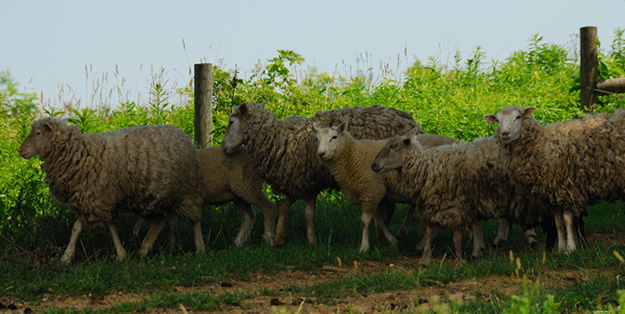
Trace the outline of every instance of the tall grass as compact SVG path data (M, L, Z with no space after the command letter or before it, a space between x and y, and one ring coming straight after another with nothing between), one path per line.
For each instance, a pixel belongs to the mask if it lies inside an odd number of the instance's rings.
M396 65L380 64L380 76L374 76L366 54L362 58L363 68L356 69L356 73L319 73L314 70L303 71L304 57L292 51L282 49L264 65L257 66L247 78L240 78L237 71L214 64L213 132L214 144L220 144L232 106L248 101L261 102L269 99L268 107L281 119L291 115L311 116L317 111L360 105L380 104L409 112L426 132L442 134L465 140L491 135L495 128L481 118L509 104L537 106L535 116L546 123L578 118L586 114L579 107L579 53L557 44L545 43L540 35L534 35L526 50L518 51L504 61L485 60L485 52L478 46L466 60L455 54L452 64L443 64L434 57L426 61L414 60L406 72L398 73L401 55ZM262 224L255 225L247 246L241 250L230 250L240 219L232 205L206 209L202 223L209 252L204 256L188 256L193 246L188 226L181 222L177 234L178 243L173 254L160 255L163 239L158 239L153 256L139 261L133 258L111 266L112 248L108 234L104 228L91 228L81 234L81 245L76 255L77 265L66 273L53 274L44 269L32 271L29 261L14 257L23 262L0 261L0 295L13 294L32 299L42 292L51 289L57 292L75 294L116 290L167 289L171 282L193 285L218 281L234 273L243 276L254 270L275 271L291 267L308 269L336 262L337 257L348 263L365 259L384 260L414 254L411 240L417 237L417 230L411 230L397 251L380 244L366 255L358 255L360 209L346 202L339 193L330 191L321 196L316 220L318 244L314 249L306 246L302 204L297 203L287 222L287 246L279 250L269 248L262 240ZM66 244L75 214L50 198L38 160L25 161L16 153L20 142L26 137L31 120L44 116L65 117L84 132L99 132L143 124L173 124L193 136L193 94L191 77L181 85L167 80L166 70L150 67L146 91L132 90L116 70L111 77L88 66L85 70L88 99L81 99L71 86L62 86L55 100L42 100L32 93L20 92L9 72L0 72L0 215L0 232L26 249L54 257ZM446 265L411 274L392 273L351 278L312 289L310 294L351 291L375 291L400 287L413 288L427 283L426 278L447 282L469 277L496 274L514 274L516 268L503 256L495 254L492 258L471 263L458 273ZM503 310L512 303L517 309L538 304L546 309L586 310L600 307L597 302L583 301L583 308L576 303L575 293L585 295L592 301L599 292L615 306L619 297L613 290L622 288L619 279L612 279L607 287L590 281L566 290L527 287L517 299L506 299L480 311ZM547 267L615 268L621 271L621 265L613 259L612 250L625 251L621 242L615 247L597 247L567 256L551 253L545 262L540 253L522 255L523 275L538 275ZM622 30L617 30L616 40L600 52L599 78L625 77L625 43ZM590 231L611 232L622 230L623 204L600 204L592 208L588 223ZM119 222L120 237L130 252L136 252L139 242L129 233L137 217L123 215ZM591 112L609 112L625 106L622 95L601 96ZM11 256L22 252L6 242L0 240L0 256ZM438 245L433 252L439 256L452 252L448 245ZM487 240L494 237L496 225L490 223L486 230ZM479 305L466 302L456 308L468 311ZM438 239L442 243L450 243L451 234L443 232ZM160 300L146 300L147 304L158 304L169 297L166 291ZM395 217L390 228L397 229L402 217ZM236 301L248 295L221 296ZM226 301L206 300L207 304ZM270 194L276 202L281 196ZM138 272L144 280L137 281Z

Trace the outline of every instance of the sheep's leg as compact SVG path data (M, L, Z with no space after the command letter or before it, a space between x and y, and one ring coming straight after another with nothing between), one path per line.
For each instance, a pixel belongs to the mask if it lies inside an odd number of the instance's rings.
M393 215L395 211L395 203L391 202L381 202L377 211L376 216L377 233L374 236L374 243L379 243L380 239L379 238L382 234L386 236L383 226L378 223L378 219L381 219L387 229L391 222Z
M417 244L415 248L415 249L420 250L424 250L426 243L425 245L426 239L425 235L427 228L427 220L423 217L419 217L420 231L419 230L420 236L420 240ZM436 230L432 236L431 242L432 241L433 241L437 234Z
M574 218L571 212L567 210L563 212L563 219L565 224L567 237L566 250L565 252L568 253L572 252L576 250L575 237L575 232L573 224L574 220Z
M424 248L421 259L420 264L424 266L428 266L431 262L432 248L432 242L434 237L438 231L440 227L434 224L428 224L425 229L424 242Z
M482 223L480 222L476 222L478 223L473 224L472 228L473 238L473 246L472 257L477 258L481 257L482 255L482 249L484 249L484 243L483 234Z
M159 219L151 222L151 226L146 235L141 245L139 252L140 256L146 256L151 248L156 239L165 225L165 219Z
M70 241L60 261L66 264L69 264L74 254L78 238L84 226L83 222L79 217L75 222L72 228L72 232L71 234Z
M177 219L177 215L173 214L169 214L171 215L168 215L167 220L168 234L167 232L168 242L166 248L168 250L170 250L174 248L175 244L175 234Z
M462 258L462 243L463 233L462 229L458 228L454 228L453 239L454 244L455 248L455 252L456 256L460 261Z
M234 202L235 206L238 210L241 216L242 221L240 229L236 238L234 242L236 247L241 247L244 243L248 237L252 229L253 225L255 221L255 213L251 207L248 203L242 200L235 200Z
M510 226L510 225L507 219L499 219L499 226L496 237L493 242L493 246L498 246L501 242L506 241L508 237Z
M405 217L399 230L396 235L402 235L407 234L409 226L412 222L414 218L414 216L416 209L416 205L412 204L407 212Z
M531 248L535 248L537 246L538 242L536 238L536 233L534 229L535 228L526 228L525 233L525 235L527 243Z
M389 208L392 208L394 212L395 203L382 203L375 216L376 224L378 228L384 235L387 240L391 246L396 247L398 242L396 238L388 228L388 224L386 222L384 213L380 213L380 211L385 211Z
M566 246L566 236L565 232L564 219L562 211L557 211L554 215L555 226L557 231L558 251L561 252L565 252Z
M275 234L275 243L274 241L275 246L282 246L284 243L284 239L285 235L284 232L286 217L288 211L291 206L296 200L292 198L288 197L280 203L278 207L278 216Z
M316 203L316 195L313 199L306 200L306 207L305 214L306 220L307 238L310 246L315 246L316 240L315 241L314 224L314 218Z
M115 224L112 222L108 222L107 225L110 234L113 240L117 255L119 261L123 260L126 254L126 252L123 247L119 238L118 232L117 232Z
M370 223L373 217L372 216L370 212L366 211L363 206L363 212L361 217L362 233L361 243L359 251L360 253L364 253L368 252L370 247L369 242L369 238L368 231Z
M140 234L142 229L143 229L148 226L148 221L143 218L139 218L139 219L133 228L133 230L132 232L134 237L138 238Z
M196 253L205 252L205 246L201 229L201 222L198 220L192 222L193 227L195 244L196 248Z
M275 206L273 202L266 197L263 193L259 191L257 198L251 199L246 199L247 202L259 208L263 211L264 219L264 239L272 246L274 245L274 241L275 237L274 232Z

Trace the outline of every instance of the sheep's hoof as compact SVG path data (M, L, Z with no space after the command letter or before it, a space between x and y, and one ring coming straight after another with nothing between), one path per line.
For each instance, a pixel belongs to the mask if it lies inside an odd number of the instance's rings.
M460 258L454 263L453 270L456 271L460 269L464 266L464 261Z

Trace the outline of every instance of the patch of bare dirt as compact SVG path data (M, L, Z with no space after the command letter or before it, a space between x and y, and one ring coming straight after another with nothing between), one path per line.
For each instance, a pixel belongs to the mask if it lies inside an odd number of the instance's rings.
M310 271L294 270L285 270L271 274L253 272L244 279L238 278L231 278L224 282L209 285L192 287L174 286L176 293L205 293L217 296L226 292L231 293L246 291L258 295L237 305L222 304L221 312L240 313L270 313L274 312L329 313L353 311L371 313L394 311L420 311L436 306L443 306L453 298L465 301L471 301L480 298L479 302L489 302L490 296L502 297L520 293L523 279L513 275L494 275L477 278L469 278L454 282L445 283L432 280L425 286L410 290L398 290L375 293L354 293L341 297L334 296L310 297L294 294L283 295L291 286L308 287L322 283L336 281L355 272L377 273L383 271L411 272L419 267L419 257L402 257L390 263L369 261L355 265L328 266ZM107 309L123 302L138 302L156 291L139 294L119 291L107 295L93 294L74 297L49 293L42 294L37 302L23 302L0 297L0 311L24 312L46 310L51 308L64 309ZM560 269L556 270L544 269L539 276L528 276L530 286L539 279L543 287L547 283L556 287L568 285L596 274L595 270ZM607 243L620 240L612 235L591 234L589 238L590 242L600 241ZM178 309L151 309L157 313L178 313L187 311L182 307ZM278 291L278 296L260 296L262 290ZM434 259L433 263L441 262Z

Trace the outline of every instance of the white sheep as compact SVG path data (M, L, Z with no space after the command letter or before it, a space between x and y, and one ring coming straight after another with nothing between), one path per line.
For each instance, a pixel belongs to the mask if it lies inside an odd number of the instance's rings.
M586 207L602 200L622 199L625 194L625 140L625 110L618 109L612 114L600 114L566 122L543 125L531 117L535 107L522 108L517 106L509 106L502 109L495 115L488 115L484 117L487 121L498 123L498 128L494 135L501 147L506 166L510 171L512 180L527 187L532 197L552 206L558 237L558 249L562 252L570 252L576 250L574 223L575 218L585 214Z
M399 110L375 105L368 107L358 106L317 113L314 117L308 118L293 116L279 121L270 110L264 108L265 104L244 103L234 109L229 119L222 143L225 152L229 153L241 145L245 145L253 162L253 167L266 182L270 184L274 192L286 195L286 199L279 204L274 244L279 246L284 244L284 228L287 211L296 200L301 199L306 202L306 225L308 244L315 245L314 222L314 213L317 195L325 189L339 187L327 168L323 166L316 153L317 145L313 128L313 121L323 126L334 125L344 121L350 121L350 131L354 137L380 139L403 133L415 127L421 132L411 115Z
M59 202L78 212L78 217L73 226L70 241L61 259L65 263L69 263L73 257L78 237L84 226L93 223L105 223L114 241L118 259L123 259L126 253L118 236L114 221L120 214L131 211L153 223L143 241L139 252L142 256L146 255L163 227L166 217L174 215L188 218L193 223L196 251L204 251L204 244L200 225L201 211L201 197L196 187L202 182L197 154L190 137L177 127L164 125L156 126L139 126L98 134L82 134L77 126L68 126L64 120L45 118L33 122L31 131L19 148L19 153L26 160L36 155L43 161L42 168L46 176L44 181L49 187L51 195Z
M357 140L347 130L348 122L344 122L336 126L325 128L321 127L316 124L313 125L319 145L317 152L323 163L329 170L339 185L343 194L349 202L362 206L362 238L359 252L367 252L369 248L368 230L371 219L375 218L376 223L392 246L396 246L397 241L388 228L386 218L391 216L392 212L388 215L382 212L386 208L393 209L395 203L404 203L413 205L409 196L401 195L395 174L388 172L380 174L371 170L371 164L376 155L385 144L387 140ZM450 137L434 135L422 135L422 145L440 145L458 142ZM409 215L414 211L414 206L412 206ZM404 223L403 227L408 225Z
M534 203L525 201L522 193L517 194L514 185L509 184L506 170L500 157L499 147L493 138L485 138L466 143L428 148L423 147L417 140L414 131L405 135L392 137L380 151L371 166L373 170L379 172L397 170L401 186L416 204L428 223L424 239L425 243L422 264L427 265L431 262L431 244L436 231L443 227L454 227L454 242L457 257L462 258L462 233L471 229L474 235L474 245L472 256L480 256L483 245L481 238L481 221L487 219L510 218L531 223L540 215L526 212Z

